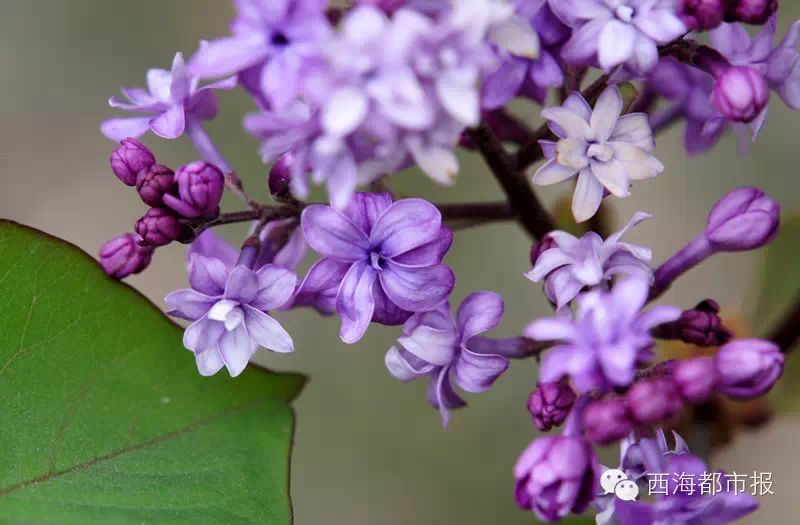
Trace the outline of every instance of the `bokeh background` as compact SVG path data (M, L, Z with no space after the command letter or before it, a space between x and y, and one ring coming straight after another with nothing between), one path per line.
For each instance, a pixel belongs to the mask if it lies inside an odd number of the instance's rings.
M488 394L467 397L471 406L454 414L450 427L443 431L436 412L426 405L424 384L402 384L389 377L382 360L399 329L374 326L358 345L348 346L339 341L337 321L301 311L278 315L295 339L297 351L291 356L260 353L256 361L274 369L300 371L312 378L295 405L298 418L291 479L297 524L525 524L535 521L513 505L511 469L520 451L536 435L525 409L526 397L535 384L536 370L531 362L516 362ZM108 168L107 158L114 145L98 132L100 122L114 113L105 103L123 85L142 85L148 67L168 67L177 49L190 56L200 39L224 35L233 8L223 0L28 0L0 1L0 216L26 223L68 240L94 254L102 242L130 229L145 209L132 191L118 182ZM657 179L637 185L632 198L614 202L611 213L617 228L639 209L656 216L630 233L630 241L653 246L656 263L664 260L701 229L708 209L722 193L741 185L758 184L781 203L787 216L800 211L798 127L800 118L775 99L765 131L749 156L738 156L732 136L703 158L688 158L682 150L682 128L674 128L659 139L657 154L668 169ZM497 335L514 336L532 319L550 313L538 286L525 280L530 242L515 224L501 224L460 232L447 259L457 273L456 301L478 288L498 291L506 298L506 316ZM762 429L737 435L731 445L717 451L712 462L733 472L773 472L775 495L763 498L763 509L746 523L795 524L800 456L795 452L800 424L789 404ZM765 333L769 326L748 326L758 302L763 264L760 254L720 255L684 277L664 299L687 308L708 296L716 299L737 318L743 332ZM256 154L256 142L241 131L241 116L253 107L242 93L221 93L221 114L209 130L254 195L267 201L265 170ZM399 177L394 187L400 194L419 194L438 202L499 199L503 196L479 158L464 153L462 171L453 189L440 189L415 172ZM184 246L160 249L149 271L128 281L162 307L165 293L185 285ZM175 166L197 158L188 141L166 142L147 136L146 141L163 163ZM781 34L800 14L800 3L785 1L780 15ZM568 190L562 187L541 193L551 207ZM223 230L229 239L242 239L243 226ZM800 242L788 229L781 240L790 247ZM240 205L227 197L224 205L230 212ZM186 366L195 366L187 351Z

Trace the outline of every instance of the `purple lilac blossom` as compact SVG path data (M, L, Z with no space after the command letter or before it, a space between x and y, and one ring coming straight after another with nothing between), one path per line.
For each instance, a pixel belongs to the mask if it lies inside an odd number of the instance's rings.
M593 401L587 405L583 414L583 424L587 439L592 443L606 445L619 440L628 435L632 428L627 402L625 398L615 397Z
M175 179L177 186L177 197L167 194L163 196L164 203L184 217L190 218L207 217L212 217L219 213L219 205L225 186L223 173L219 168L205 161L196 161L187 165L180 167L175 175Z
M564 382L546 383L539 384L529 397L527 405L535 426L541 431L548 431L555 426L560 426L569 414L576 399L576 395L570 386Z
M342 211L325 205L310 205L303 212L301 222L306 241L317 252L324 256L310 270L297 291L298 300L302 303L305 297L336 286L335 308L342 320L340 336L346 343L355 343L362 337L371 321L392 325L404 323L412 313L432 310L447 300L455 281L452 269L440 262L452 243L452 232L441 225L441 214L435 206L419 198L404 199L394 202L388 193L358 193Z
M584 393L594 390L607 391L615 387L627 386L633 381L636 367L653 359L653 342L648 330L657 325L680 317L680 309L669 306L655 306L645 311L640 311L647 301L650 285L647 279L631 277L615 284L611 291L594 290L577 297L577 310L574 320L562 315L535 321L526 328L525 335L537 341L557 341L557 345L546 351L540 370L540 381L547 382L557 381L566 376L570 376L578 393Z
M470 294L462 303L454 317L447 303L442 304L434 310L415 314L407 320L403 328L403 334L385 356L385 364L391 375L400 380L406 382L426 376L430 378L428 397L430 404L440 412L443 426L448 424L449 410L465 406L465 402L455 390L454 383L467 392L478 393L486 391L509 366L508 357L520 357L524 351L524 341L520 338L501 340L490 339L479 335L496 327L500 322L504 308L503 300L497 293L483 291Z
M143 169L151 167L156 161L155 157L151 151L143 144L137 140L132 138L125 138L120 141L120 146L112 152L109 160L113 173L125 184L133 187L136 183L137 174Z
M454 150L463 129L478 124L480 114L478 82L495 62L481 30L488 31L493 25L467 23L448 11L437 14L435 19L408 8L398 9L391 18L374 7L361 5L347 12L336 34L326 41L313 63L313 70L301 76L302 97L281 109L271 109L246 116L245 127L250 133L262 139L261 153L264 161L269 163L289 150L296 156L291 177L292 193L299 198L307 198L309 182L326 183L331 203L341 209L346 205L358 185L415 164L438 183L449 185L459 168Z
M135 185L138 193L143 202L151 206L158 207L162 207L164 203L163 200L165 196L175 192L176 188L174 173L169 167L159 164L154 164L139 171L136 177Z
M642 424L658 424L672 420L678 416L683 408L683 403L676 387L672 380L667 377L655 377L641 380L634 384L626 394L628 409L633 421Z
M225 365L231 376L239 376L257 349L263 347L276 352L293 352L292 339L279 323L266 312L282 306L290 300L296 283L296 275L286 268L270 264L263 266L256 271L244 265L230 264L230 260L226 254L227 261L194 253L189 258L189 281L192 288L175 291L168 295L165 300L171 309L169 314L192 322L184 334L184 346L195 354L199 373L205 376L213 375Z
M719 378L714 366L714 358L706 356L682 360L673 364L670 371L672 379L682 399L689 403L698 404L707 401L717 389Z
M785 359L778 346L769 341L756 339L739 339L724 345L715 356L714 362L722 393L732 398L746 400L758 397L769 391L782 374Z
M162 138L175 139L181 136L188 127L213 118L217 112L217 101L213 89L233 89L236 85L236 78L230 78L198 88L197 78L188 74L181 53L176 53L171 71L160 69L150 69L147 74L147 88L123 88L122 92L129 101L125 103L112 96L109 102L110 106L127 111L147 115L141 117L115 118L107 120L101 126L102 133L110 139L117 141L130 137L137 138L150 130Z
M564 23L573 28L573 34L562 50L562 56L567 63L578 65L591 65L595 58L605 71L623 63L639 73L646 73L654 67L658 60L658 46L670 43L685 33L687 28L678 16L678 0L551 0L550 5L554 12Z
M184 233L184 229L176 215L170 210L163 208L150 208L145 215L138 220L135 225L135 231L141 238L143 243L153 246L163 246L180 239Z
M546 108L541 115L549 121L550 127L560 140L555 143L548 141L539 141L548 161L533 175L533 183L543 185L557 184L577 176L577 183L572 203L572 210L577 222L584 222L596 214L606 190L619 198L629 197L631 181L653 178L664 170L664 166L653 155L655 145L646 114L636 113L621 116L623 101L619 88L614 85L606 89L600 96L593 110L582 96L576 92L567 99L563 106Z
M706 299L693 308L682 312L681 317L675 321L661 325L653 330L654 336L665 339L678 339L690 344L706 347L716 347L727 343L733 335L731 331L723 325L719 314L720 308L717 302L710 299Z
M620 242L621 237L638 224L652 216L638 211L624 228L604 240L596 232L589 232L579 239L564 231L552 231L545 237L554 241L555 247L540 252L532 270L525 275L534 282L545 281L545 294L560 310L568 305L583 288L590 288L609 281L616 275L622 274L639 276L648 280L652 279L652 271L648 263L651 258L651 252L648 248Z
M716 83L712 92L712 101L717 110L726 118L736 122L749 123L759 117L769 101L769 89L765 80L756 70L748 66L730 66L716 78Z
M581 513L589 506L599 489L599 465L593 448L587 441L579 437L567 436L545 436L533 441L522 454L515 465L514 474L516 479L515 496L517 503L521 508L534 511L539 519L549 522L556 522L571 513Z
M122 279L132 274L141 273L150 263L154 248L142 244L142 240L138 235L127 233L103 244L99 252L99 261L105 272L110 276L117 279Z

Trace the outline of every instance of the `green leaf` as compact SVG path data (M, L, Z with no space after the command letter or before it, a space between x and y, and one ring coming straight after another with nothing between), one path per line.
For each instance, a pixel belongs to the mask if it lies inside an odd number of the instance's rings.
M765 249L762 267L762 278L759 284L760 288L760 295L754 317L754 325L759 333L765 333L772 325L780 320L781 315L789 304L796 299L800 286L800 274L797 270L797 262L800 258L800 216L782 217L780 232L772 243Z
M182 331L134 289L109 279L89 256L68 243L16 224L0 220L0 488L0 522L48 524L286 524L292 522L288 488L288 468L294 418L289 404L302 387L303 377L270 373L253 367L234 380L223 374L204 379L197 373L192 354L181 346Z

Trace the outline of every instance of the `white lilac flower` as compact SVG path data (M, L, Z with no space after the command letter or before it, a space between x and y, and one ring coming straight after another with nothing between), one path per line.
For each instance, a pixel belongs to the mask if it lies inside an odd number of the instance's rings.
M652 216L638 211L624 228L608 237L605 241L595 232L589 232L579 239L565 231L553 231L548 235L556 245L544 251L539 255L532 270L525 275L534 282L545 282L544 290L547 297L561 309L574 299L583 288L596 286L608 281L614 276L620 274L640 276L648 280L652 279L652 270L648 263L651 258L651 249L619 241L622 236L641 222Z
M600 96L593 110L579 93L573 93L565 102L563 106L546 108L541 115L549 121L551 130L560 139L556 142L540 141L544 153L548 161L533 175L533 183L541 185L555 184L578 176L572 204L572 211L577 221L581 222L589 219L597 212L606 191L620 198L629 196L630 181L653 178L664 170L662 163L652 155L655 145L646 113L637 113L622 115L623 99L617 86L610 86Z

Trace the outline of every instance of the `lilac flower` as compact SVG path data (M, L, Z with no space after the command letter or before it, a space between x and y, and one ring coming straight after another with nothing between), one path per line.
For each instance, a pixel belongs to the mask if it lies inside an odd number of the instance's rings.
M723 325L719 316L720 308L716 301L707 298L692 309L683 311L680 318L675 321L661 325L654 330L655 336L665 339L678 339L688 343L704 347L719 346L726 343L733 335L731 331Z
M194 322L186 330L183 341L185 347L195 354L199 372L205 376L213 375L225 366L233 378L241 373L259 346L278 352L293 352L293 344L290 336L275 319L268 315L267 311L281 307L291 298L296 282L296 275L288 269L274 265L266 265L255 271L243 265L231 265L222 260L203 256L196 253L191 255L189 265L189 278L191 289L178 290L168 295L165 300L171 309L170 315Z
M452 233L441 225L441 214L435 206L421 199L405 199L392 203L391 195L384 193L359 193L343 211L329 206L317 205L308 206L303 212L301 221L306 240L311 247L323 256L310 270L297 292L298 296L313 294L334 284L338 286L335 307L342 320L340 336L346 343L355 343L362 337L371 321L389 325L404 323L412 313L432 310L446 301L454 285L454 276L450 268L440 262L452 243Z
M714 359L714 365L720 381L720 388L723 393L733 398L746 400L758 397L769 391L782 374L785 359L778 346L769 341L756 339L739 339L731 342L722 347Z
M593 443L606 445L621 439L631 431L632 425L626 399L618 397L595 400L587 406L583 414L583 424L587 439Z
M163 138L174 139L182 135L188 126L214 118L217 111L217 101L212 89L232 89L236 84L235 78L230 78L198 88L197 79L187 73L181 53L177 53L174 58L171 71L160 69L150 69L147 74L147 88L123 88L122 92L129 102L123 102L114 97L110 98L109 103L112 107L147 115L142 117L116 118L105 121L100 128L103 134L111 140L119 141L128 137L138 138L149 130Z
M491 292L477 292L468 296L462 303L455 318L451 313L449 304L442 304L434 310L413 315L404 325L403 334L386 354L385 361L388 371L396 378L405 382L425 376L430 376L428 399L432 406L440 411L443 425L447 425L449 418L449 410L467 405L454 389L453 382L467 392L478 393L486 391L509 366L508 357L521 357L524 353L524 341L519 338L504 340L485 339L481 334L496 327L500 322L504 308L503 300L498 294Z
M643 424L656 424L669 421L677 417L683 408L683 403L676 386L670 378L660 377L642 379L634 384L626 395L630 415L635 422Z
M184 234L184 227L179 221L178 217L170 210L163 208L150 208L145 215L138 220L135 225L135 230L142 240L143 243L153 246L163 246L180 239Z
M113 173L125 184L133 187L136 183L137 175L141 170L153 166L156 162L155 156L146 146L137 140L132 138L125 138L120 141L120 145L111 155L109 160Z
M714 361L712 357L705 356L678 361L671 368L671 377L682 399L690 403L698 404L707 401L717 389L719 379L714 366Z
M534 511L538 518L550 522L558 521L570 513L582 513L592 501L599 488L599 465L592 446L582 438L563 436L554 437L546 436L533 441L518 459L514 469L514 474L516 479L515 497L520 508Z
M601 94L593 111L579 93L573 93L561 107L551 107L544 110L541 115L550 122L550 129L561 139L557 142L539 141L548 160L535 174L532 182L542 185L556 184L577 176L578 180L572 203L573 214L579 222L587 220L597 212L604 194L604 188L614 195L623 198L629 196L630 181L647 179L657 176L665 167L652 155L655 145L646 115L638 113L621 116L623 101L618 86L611 86Z
M453 151L464 128L478 123L480 115L478 81L493 60L485 41L474 36L474 25L459 26L446 10L436 20L410 9L401 7L391 18L372 6L361 5L347 12L337 34L325 42L310 72L303 76L303 98L281 108L265 110L245 118L245 129L263 140L261 151L264 162L271 162L288 151L296 157L291 176L292 193L299 198L307 197L309 180L306 168L311 167L311 180L316 183L326 182L331 202L338 208L343 208L352 196L357 185L400 170L415 163L436 182L449 185L458 170L458 162Z
M570 386L562 381L557 383L540 383L528 398L527 407L537 428L542 431L549 431L552 427L561 425L569 414L576 399L576 395Z
M628 386L632 381L637 366L651 359L653 343L649 331L653 326L679 318L680 309L669 306L655 306L644 312L639 312L647 300L650 285L648 280L639 278L629 278L616 284L610 292L594 290L577 298L577 311L574 321L563 316L539 319L528 326L525 333L530 338L540 341L559 341L558 345L546 351L540 370L540 381L547 382L557 381L566 376L571 377L578 392L583 393L593 390L608 390L614 387Z
M164 203L184 217L190 218L205 217L211 217L219 213L219 205L224 189L224 175L219 168L205 161L196 161L187 165L180 167L175 175L175 180L178 188L177 197L172 195L164 195Z
M624 63L639 73L646 73L654 67L658 60L658 45L663 45L671 42L686 32L687 28L678 16L677 0L559 0L550 2L551 8L562 21L574 29L572 37L562 50L562 57L571 64L582 65L590 64L595 55L601 67L607 70Z
M548 238L553 240L555 247L542 251L538 257L532 270L525 275L534 282L545 281L545 294L560 310L577 296L582 289L595 286L608 281L614 276L619 274L636 275L646 279L652 279L652 271L648 263L651 258L651 251L647 248L620 242L620 238L632 228L652 216L639 211L622 230L608 237L604 242L597 233L589 232L579 239L564 231L555 231L548 234Z
M318 45L330 35L331 27L325 16L326 0L236 0L237 17L231 25L232 35L212 41L202 47L191 59L188 67L192 75L201 78L216 78L240 73L246 85L274 107L284 107L301 92L301 80L307 59L315 54Z

